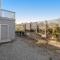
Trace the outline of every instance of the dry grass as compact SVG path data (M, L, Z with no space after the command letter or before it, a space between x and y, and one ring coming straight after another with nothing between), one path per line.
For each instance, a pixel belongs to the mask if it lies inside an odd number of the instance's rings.
M48 41L48 44L46 40L39 40L36 42L35 43L37 46L46 48L51 51L55 53L59 53L60 55L60 42L56 41L51 41L53 40Z

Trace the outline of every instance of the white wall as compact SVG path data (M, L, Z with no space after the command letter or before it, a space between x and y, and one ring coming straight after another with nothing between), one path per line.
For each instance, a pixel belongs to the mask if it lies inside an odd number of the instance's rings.
M8 24L9 26L9 38L11 39L15 39L15 20L13 19L8 18L10 19L7 18L1 18L0 16L0 24Z

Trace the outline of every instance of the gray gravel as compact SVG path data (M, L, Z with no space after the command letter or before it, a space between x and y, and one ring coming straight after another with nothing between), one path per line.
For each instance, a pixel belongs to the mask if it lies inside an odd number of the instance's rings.
M23 41L24 40L26 39L23 38L17 38L16 41L9 43L0 45L0 60L49 60L49 55L45 52L47 52L44 48L44 50L38 47L33 47L28 45L28 44Z

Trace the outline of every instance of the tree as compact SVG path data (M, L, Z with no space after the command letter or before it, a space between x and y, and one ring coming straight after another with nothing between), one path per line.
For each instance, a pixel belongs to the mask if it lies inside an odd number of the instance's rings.
M60 28L58 24L56 24L53 34L58 42L59 40L60 42L60 37L59 39L60 35Z
M37 33L39 33L39 26L37 24Z
M48 27L47 31L48 37L49 38L53 36L53 29Z

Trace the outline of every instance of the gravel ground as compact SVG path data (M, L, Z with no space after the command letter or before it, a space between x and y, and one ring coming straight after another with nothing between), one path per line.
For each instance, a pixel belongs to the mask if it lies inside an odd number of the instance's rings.
M36 46L32 46L32 45L31 46L26 42L24 40L27 40L24 38L21 37L19 38L19 37L17 37L16 41L0 45L0 60L49 60L49 57L50 57L49 53L48 53L47 49L44 49L44 48L40 48ZM59 58L59 56L55 57L56 55L54 57L53 60L60 60ZM51 55L51 56L53 56ZM52 54L52 53L51 54Z

